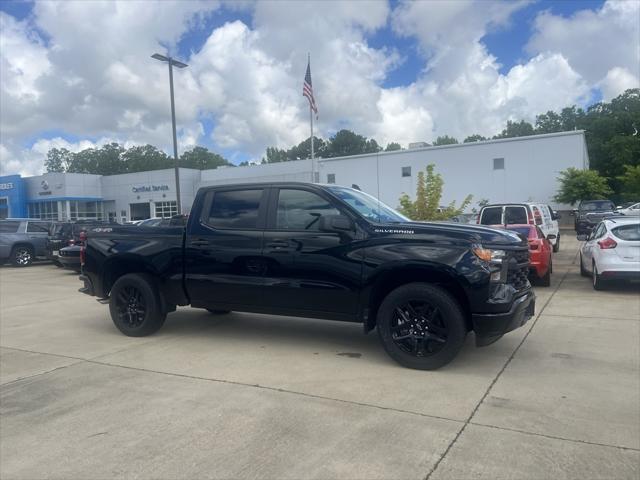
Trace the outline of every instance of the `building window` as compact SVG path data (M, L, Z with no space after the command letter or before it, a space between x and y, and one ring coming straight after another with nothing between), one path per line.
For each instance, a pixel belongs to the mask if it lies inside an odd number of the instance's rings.
M91 220L103 220L103 206L101 201L69 201L70 220L82 220L86 219Z
M58 201L46 201L44 202L36 202L28 204L28 217L30 218L46 220L58 220Z
M126 217L127 215L127 211L125 210L121 210L121 215L122 217Z
M169 218L177 214L177 201L166 201L164 202L155 202L155 217L162 218Z
M407 167L402 167L402 177L411 177L411 167L409 166Z
M336 183L335 174L327 174L327 183L330 184L334 184Z
M493 170L504 170L505 168L505 163L504 158L494 158L493 161Z

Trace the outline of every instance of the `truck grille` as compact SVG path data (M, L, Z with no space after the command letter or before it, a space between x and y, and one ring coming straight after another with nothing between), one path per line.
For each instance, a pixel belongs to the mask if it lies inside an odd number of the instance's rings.
M509 261L509 266L507 274L507 283L512 286L518 291L531 287L528 279L529 271L529 252L527 248L522 250L515 250L511 252L511 257Z

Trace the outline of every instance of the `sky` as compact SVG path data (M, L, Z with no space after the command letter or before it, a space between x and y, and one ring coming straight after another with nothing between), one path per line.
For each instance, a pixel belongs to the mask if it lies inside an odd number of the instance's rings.
M201 144L235 162L260 161L269 145L287 149L309 137L309 106L301 91L309 53L318 114L314 134L327 138L344 127L377 140L379 144L432 141L439 135L452 135L461 140L472 133L490 136L500 132L508 120L535 122L535 115L575 104L584 107L640 86L640 0L533 0L333 1L169 0L4 2L0 3L0 174L42 174L47 150L56 147L77 151L115 141L128 146L150 143L171 154L172 140L167 66L149 57L156 52L176 57L190 66L174 72L179 152Z

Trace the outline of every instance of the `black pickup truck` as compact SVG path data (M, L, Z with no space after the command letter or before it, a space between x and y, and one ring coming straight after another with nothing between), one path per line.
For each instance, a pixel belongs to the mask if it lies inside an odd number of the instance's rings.
M119 330L130 337L152 334L162 326L167 314L181 304L205 309L215 314L238 311L361 322L366 332L376 328L387 354L404 366L420 369L436 369L450 362L462 347L467 332L474 331L477 345L486 345L525 323L534 313L535 297L528 280L528 244L515 233L479 226L413 222L366 193L346 187L298 183L273 183L207 187L199 189L186 228L105 226L89 229L82 254L84 287L79 290L109 304L111 317Z
M574 210L573 213L575 215L574 226L577 235L588 234L595 228L605 216L611 215L616 212L616 206L611 200L584 200L579 203L578 209Z

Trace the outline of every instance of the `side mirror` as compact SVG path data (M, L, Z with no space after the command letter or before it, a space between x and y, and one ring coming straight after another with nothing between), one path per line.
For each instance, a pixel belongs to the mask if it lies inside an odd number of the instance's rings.
M561 214L554 210L551 211L551 216L552 220L559 220L561 218Z
M557 238L555 234L549 234L547 237L548 240L555 240Z
M578 241L586 241L588 239L588 235L586 234L579 234L581 235L577 235L577 237L576 237Z
M343 215L326 215L319 218L319 230L326 232L344 232L353 230L353 223L347 216Z

